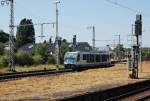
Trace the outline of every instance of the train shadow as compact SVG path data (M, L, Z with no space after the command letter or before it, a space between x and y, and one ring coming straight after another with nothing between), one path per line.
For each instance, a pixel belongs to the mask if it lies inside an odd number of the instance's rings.
M112 64L108 66L99 66L87 67L83 67L74 69L74 71L80 72L88 70L93 69L105 68L109 68L114 66L116 64Z

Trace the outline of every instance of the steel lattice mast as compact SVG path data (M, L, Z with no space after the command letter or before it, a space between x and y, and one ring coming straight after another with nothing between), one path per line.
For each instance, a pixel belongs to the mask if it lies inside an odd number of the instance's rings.
M13 38L14 40L14 0L9 0L10 2L10 23L9 27L10 29L9 42L9 48L10 46L9 53L9 62L10 70L15 71L14 57L14 48L15 46Z
M9 30L9 34L10 32L9 37L9 66L11 71L15 71L14 58L14 46L15 48L14 39L14 0L2 0L1 3L1 5L4 5L6 2L7 5L10 4L10 15Z
M55 2L56 6L56 57L57 67L59 67L59 42L58 44L59 37L58 24L58 14L59 16L58 12L59 14L58 7L58 3L60 3L60 1L57 1Z

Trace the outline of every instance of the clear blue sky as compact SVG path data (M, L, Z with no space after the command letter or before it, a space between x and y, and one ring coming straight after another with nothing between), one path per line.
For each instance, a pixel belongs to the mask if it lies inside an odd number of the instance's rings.
M90 43L91 45L92 41L91 42L92 38L91 30L87 30L86 26L94 25L96 28L96 39L99 40L117 40L117 36L114 35L120 34L121 36L121 42L126 45L127 45L127 35L132 33L131 32L131 26L134 22L135 21L135 17L137 13L129 10L110 3L105 0L59 0L62 2L59 6L59 33L61 37L68 39L66 40L71 41L72 35L76 34L77 36L77 40L80 41L86 41ZM33 20L33 23L50 22L54 22L55 20L55 9L54 0L14 0L15 2L15 24L19 24L20 20L23 18L28 18ZM150 5L150 0L111 0L126 6L142 12L143 13L147 14L149 17L145 16L143 16L143 28L146 32L143 32L143 44L148 45L150 46L150 33L149 35L150 30L150 8L149 3ZM8 26L9 24L9 6L5 5L4 6L0 6L0 29L2 29L7 32L9 32ZM55 31L52 27L51 25L46 25L44 28L44 33L47 39L51 36L55 37ZM100 46L108 44L112 44L114 42L104 42L100 41L102 42L96 42L96 46ZM36 33L36 37L40 35L40 26L35 26ZM41 38L37 38L37 42L39 42Z

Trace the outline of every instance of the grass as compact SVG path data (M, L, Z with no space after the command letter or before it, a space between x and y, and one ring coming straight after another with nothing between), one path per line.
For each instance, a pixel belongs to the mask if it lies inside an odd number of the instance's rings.
M19 72L29 71L40 70L44 70L47 69L45 70L52 69L57 69L58 67L55 66L57 65L49 64L43 64L45 65L40 65L26 66L15 66L16 71ZM9 71L9 67L0 67L0 73L7 73L12 71ZM64 68L63 67L63 65L60 65L59 68Z
M104 86L111 87L106 85L112 85L117 86L121 84L127 84L141 80L144 80L142 79L132 80L128 78L127 64L118 64L114 66L109 68L101 68L91 69L79 72L73 72L67 73L60 75L55 75L51 76L47 75L48 76L29 77L11 81L5 82L1 82L0 85L0 96L1 94L0 100L4 100L3 101L7 100L9 101L23 99L38 98L43 99L48 98L49 100L65 96L64 94L72 95L73 94L79 94L83 92L85 92L89 90L93 87L99 87L103 90ZM143 72L139 74L140 78L150 77L150 62L144 62L143 65ZM26 68L30 68L28 67L23 67Z

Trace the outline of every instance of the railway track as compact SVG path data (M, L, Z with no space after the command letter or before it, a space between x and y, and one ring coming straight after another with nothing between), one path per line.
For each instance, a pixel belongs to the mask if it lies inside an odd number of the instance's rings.
M145 88L144 91L140 92L136 94L134 94L123 99L120 101L150 101L150 88Z
M135 95L136 95L145 91L150 91L150 84L149 86L143 87L142 87L139 89L134 90L120 95L114 97L104 100L105 101L119 101L117 100L122 101L129 101L130 99L130 95L131 97ZM136 99L136 101L144 101L149 99L150 101L150 95L146 96L145 96L139 99ZM142 85L141 84L141 86L142 86ZM133 100L133 99L132 98L132 100ZM135 100L135 99L134 98L134 100Z
M149 101L150 99L150 95L149 95L147 96L146 96L137 100L138 101Z
M58 70L53 69L49 70L42 70L34 71L22 72L18 72L8 73L0 74L0 82L14 79L26 77L37 76L44 75L55 74L59 74L74 71L71 69L60 69Z
M59 99L56 101L136 101L134 100L124 100L124 99L140 93L148 90L149 92L150 88L150 80L146 80L142 81L135 83L121 86L109 89L92 92L88 92L81 94L77 95L62 99L59 100ZM147 98L149 101L150 99L148 99L150 96L146 96L148 95L144 96L140 99L146 99L146 100L147 101ZM140 101L144 101L142 100L137 100Z
M68 68L65 69L61 68L57 70L56 69L44 70L31 71L25 72L18 72L6 73L0 74L0 82L7 80L20 78L24 77L28 77L42 75L54 74L58 74L67 72L80 71L89 69L91 68L82 68L74 69L70 69L71 67L70 68L66 69Z

